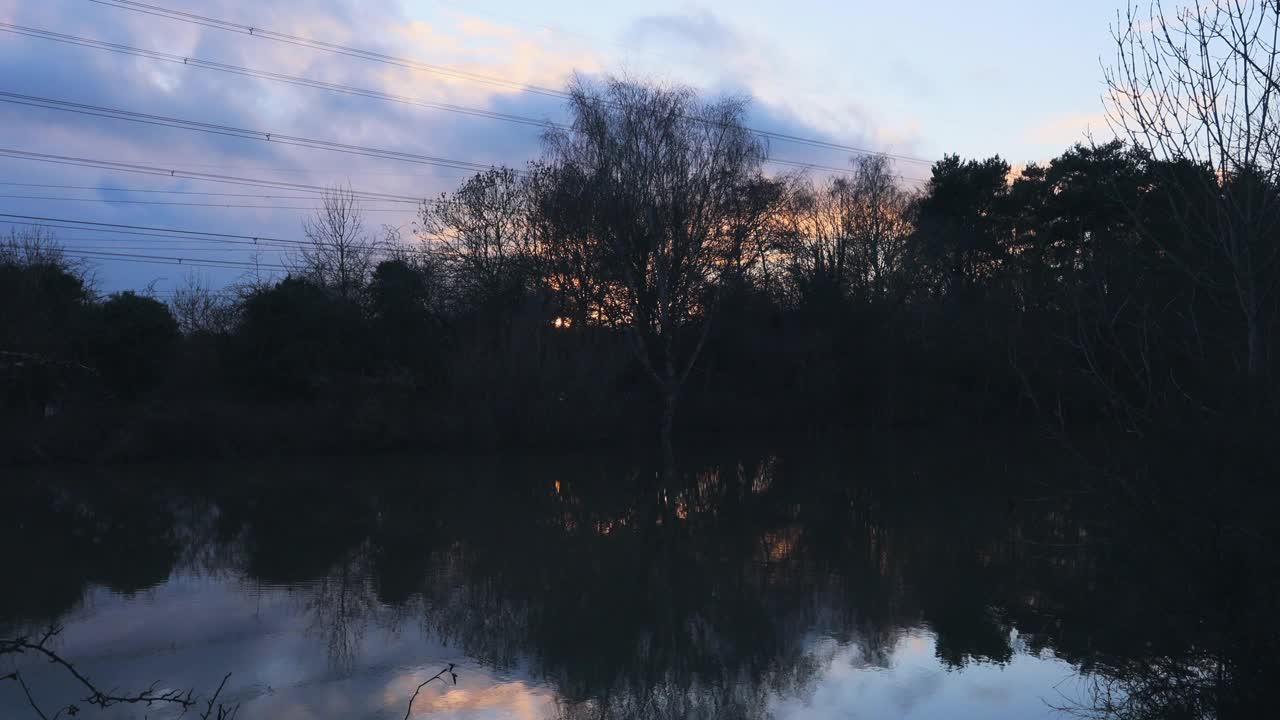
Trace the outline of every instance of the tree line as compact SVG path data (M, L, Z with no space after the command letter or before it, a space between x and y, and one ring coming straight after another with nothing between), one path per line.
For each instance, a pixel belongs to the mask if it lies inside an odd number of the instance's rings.
M337 187L327 194L283 280L250 280L220 293L191 282L166 304L136 292L96 298L85 276L42 230L14 237L0 253L5 312L1 337L10 411L48 413L51 404L147 404L171 425L176 403L236 423L234 403L306 410L316 444L526 443L585 442L658 437L669 450L674 429L740 431L860 424L1044 420L1061 432L1102 425L1139 437L1264 427L1275 418L1279 192L1274 80L1258 42L1280 9L1239 10L1225 4L1124 24L1116 33L1117 60L1108 73L1108 106L1119 140L1072 147L1048 162L1015 170L1002 158L939 160L923 188L906 187L884 155L855 156L847 173L828 179L764 171L770 148L744 124L745 100L703 98L691 89L615 79L569 86L569 126L548 132L542 157L523 168L494 168L421 205L412 240L367 229L357 193ZM1213 65L1223 47L1231 62Z

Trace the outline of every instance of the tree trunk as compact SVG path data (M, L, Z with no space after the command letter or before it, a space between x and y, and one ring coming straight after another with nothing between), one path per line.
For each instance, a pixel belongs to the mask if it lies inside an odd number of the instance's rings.
M1247 331L1247 371L1250 381L1256 384L1262 374L1265 361L1262 334L1256 311L1246 313Z
M669 387L664 390L660 430L660 439L663 456L664 471L668 479L673 479L675 460L673 444L673 428L678 396L678 388Z

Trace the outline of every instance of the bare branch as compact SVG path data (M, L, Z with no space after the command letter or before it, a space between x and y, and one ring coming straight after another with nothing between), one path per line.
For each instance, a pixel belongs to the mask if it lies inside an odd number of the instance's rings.
M322 207L313 218L304 221L303 228L309 243L287 259L294 272L312 279L320 285L336 292L345 299L353 299L364 287L372 270L378 251L378 243L370 238L365 230L364 217L359 198L350 188L335 187L324 193Z
M414 702L422 689L431 682L438 680L444 683L444 676L446 673L450 675L454 684L457 685L457 675L453 672L455 665L451 662L449 665L418 685L415 690L408 704L404 718L408 720L411 715Z
M61 632L61 628L52 625L35 642L25 636L0 640L0 655L20 655L29 653L42 657L52 664L62 667L88 694L81 702L104 709L117 705L163 705L176 706L184 712L197 704L193 691L170 690L158 691L155 684L144 691L132 694L117 694L113 691L102 690L72 664L47 646ZM55 720L64 712L70 715L77 714L78 708L74 705L66 705L51 717L40 708L20 672L16 671L0 678L17 682L25 694L32 709L43 720ZM239 706L228 709L216 701L221 693L230 677L229 672L207 704L208 708L200 720L232 720Z

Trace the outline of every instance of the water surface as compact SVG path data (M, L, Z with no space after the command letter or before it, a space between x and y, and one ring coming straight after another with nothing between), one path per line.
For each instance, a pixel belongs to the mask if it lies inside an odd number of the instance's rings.
M99 686L138 690L153 683L208 692L230 671L224 700L241 704L240 718L403 718L416 685L454 663L457 681L431 683L416 697L411 716L459 718L1048 718L1084 698L1091 682L1089 664L1099 645L1119 642L1085 597L1093 562L1087 555L1065 550L1088 532L1060 495L1045 491L1062 473L1039 449L993 453L973 446L920 441L847 449L733 452L685 459L674 478L642 460L595 457L492 460L327 460L43 473L7 485L1 539L19 548L0 610L0 635L33 632L53 622L63 628L52 646ZM0 658L0 673L17 666L49 710L83 695L60 668L25 658ZM0 684L0 718L36 717L15 685ZM90 717L168 717L161 708L117 707Z

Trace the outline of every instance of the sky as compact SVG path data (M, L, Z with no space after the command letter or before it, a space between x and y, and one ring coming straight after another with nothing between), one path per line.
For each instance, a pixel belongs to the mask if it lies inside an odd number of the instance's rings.
M193 179L189 173L396 195L362 201L371 233L386 225L412 238L416 198L434 197L453 188L473 171L422 163L424 157L520 167L542 151L539 127L420 106L423 101L552 122L565 119L562 99L517 89L517 85L560 89L576 74L589 80L609 74L694 87L708 95L749 96L751 127L913 158L896 164L904 178L927 178L929 162L949 152L975 158L999 154L1014 165L1047 160L1088 135L1106 139L1101 64L1110 54L1110 27L1123 0L1061 2L913 0L647 2L455 0L144 0L150 5L446 67L453 76L343 55L85 0L0 0L0 190L0 233L35 222L50 227L71 255L84 253L99 292L150 287L161 298L192 278L218 288L250 274L279 275L287 243L302 239L302 222L318 204L314 192ZM411 154L411 161L368 157L269 141L34 107L34 97ZM304 78L411 100L398 102L181 64L183 58ZM775 158L844 168L852 153L772 140L769 153ZM72 44L85 40L168 54L176 62ZM219 242L159 236L173 229L222 234ZM129 164L145 173L102 167L100 161ZM4 151L44 154L43 161L16 158ZM29 35L30 30L59 33L61 42Z

